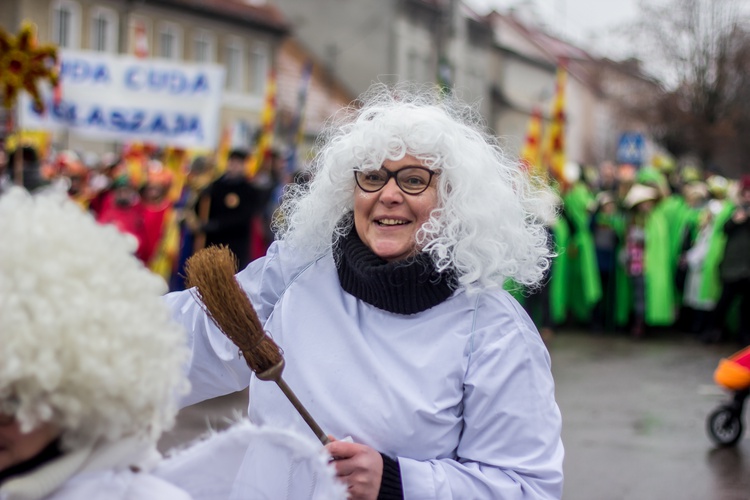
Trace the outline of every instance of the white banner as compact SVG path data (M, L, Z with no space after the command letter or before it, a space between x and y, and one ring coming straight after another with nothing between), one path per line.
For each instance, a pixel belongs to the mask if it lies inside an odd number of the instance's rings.
M141 59L126 55L113 55L96 52L61 50L61 81L62 99L54 105L52 89L43 89L47 110L42 116L34 111L28 96L22 99L21 123L24 128L53 130L65 127L92 138L126 141L140 140L162 145L186 147L216 148L219 134L219 113L224 82L224 68L215 64L193 64L157 59Z

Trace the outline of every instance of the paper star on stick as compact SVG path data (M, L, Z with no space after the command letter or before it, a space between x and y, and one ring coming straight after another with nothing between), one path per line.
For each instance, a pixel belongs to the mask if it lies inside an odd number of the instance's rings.
M35 111L41 112L45 109L37 84L39 80L47 79L53 86L57 84L58 78L56 66L58 59L57 47L53 45L37 45L32 25L26 21L22 26L17 38L0 28L0 91L3 106L9 109L15 104L20 90L25 89L33 99Z

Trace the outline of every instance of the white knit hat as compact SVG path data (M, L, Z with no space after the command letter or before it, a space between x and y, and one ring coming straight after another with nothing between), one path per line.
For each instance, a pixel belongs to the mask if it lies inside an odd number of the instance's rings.
M182 371L187 355L183 331L171 319L169 311L161 296L166 290L163 280L149 272L132 254L136 244L111 226L101 226L62 193L54 192L31 195L19 188L13 188L0 198L0 367L0 408L14 413L23 430L28 430L43 422L50 421L61 427L65 444L102 437L114 440L126 435L155 439L173 424L177 409L177 399L189 388Z

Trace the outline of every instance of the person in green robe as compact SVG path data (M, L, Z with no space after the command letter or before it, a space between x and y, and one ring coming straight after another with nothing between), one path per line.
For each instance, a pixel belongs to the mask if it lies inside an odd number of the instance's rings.
M731 217L736 207L735 203L728 197L728 182L722 176L710 176L706 182L710 198L708 205L711 212L711 227L708 239L706 253L703 264L701 279L698 287L697 294L698 300L716 305L722 293L722 283L719 269L724 256L726 241L726 235L723 229L725 224ZM710 329L706 329L701 333L702 340L709 343L713 341L714 336Z
M630 278L632 289L633 316L631 334L637 338L645 336L647 326L670 326L674 319L674 285L672 269L669 264L670 258L668 240L668 224L663 212L655 209L661 194L655 187L635 183L625 197L623 204L630 212L625 237L625 260L627 273Z
M594 306L600 301L602 294L601 284L598 271L594 241L590 228L590 214L595 203L594 196L589 188L582 180L578 180L570 186L563 196L563 216L567 218L570 231L566 249L567 257L568 288L567 293L580 299L568 303L571 314L574 319L584 324L589 324Z
M721 202L717 200L707 200L708 192L702 183L691 183L693 193L688 198L699 196L705 198L703 207L699 209L696 223L697 232L689 249L685 252L684 259L687 270L683 296L683 308L680 312L680 317L684 330L696 335L700 334L706 329L711 311L715 308L717 297L703 292L703 284L706 280L705 271L711 246L716 233L716 220L723 208Z
M724 254L719 268L722 290L720 297L713 312L711 328L708 333L708 341L721 341L724 335L724 327L732 307L736 302L740 305L735 319L738 339L741 345L745 346L750 344L750 175L744 175L740 182L739 191L729 218L724 223L721 228L725 237Z
M625 220L615 198L615 193L610 191L601 191L596 198L596 208L590 219L590 230L593 237L602 292L601 300L595 306L592 317L592 330L596 332L612 332L618 324L617 317L618 292L622 278L620 270L621 266L618 258L624 237Z
M523 287L512 281L506 281L504 288L517 298L537 326L544 342L549 346L554 336L555 328L565 322L568 308L567 299L568 293L567 284L567 255L565 250L568 244L569 225L561 210L544 222L548 237L548 243L552 249L554 257L540 285L532 289ZM563 200L556 194L555 204L559 206Z

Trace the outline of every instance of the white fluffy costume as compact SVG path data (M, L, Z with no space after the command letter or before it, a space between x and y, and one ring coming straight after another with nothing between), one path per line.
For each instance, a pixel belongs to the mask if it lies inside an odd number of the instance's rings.
M164 461L154 470L154 474L178 485L190 493L195 500L344 500L348 497L344 484L336 480L334 468L328 463L330 456L322 450L319 442L292 430L255 426L245 419L227 430L210 436L174 454Z
M113 228L101 226L61 193L48 192L33 196L16 187L0 197L0 411L13 415L24 433L48 421L60 428L62 455L28 472L8 478L0 486L0 500L72 499L188 499L190 495L148 472L161 459L155 448L156 439L174 423L177 399L188 389L181 370L187 358L181 327L172 322L161 298L166 289L162 280L145 269L132 254L136 243Z

